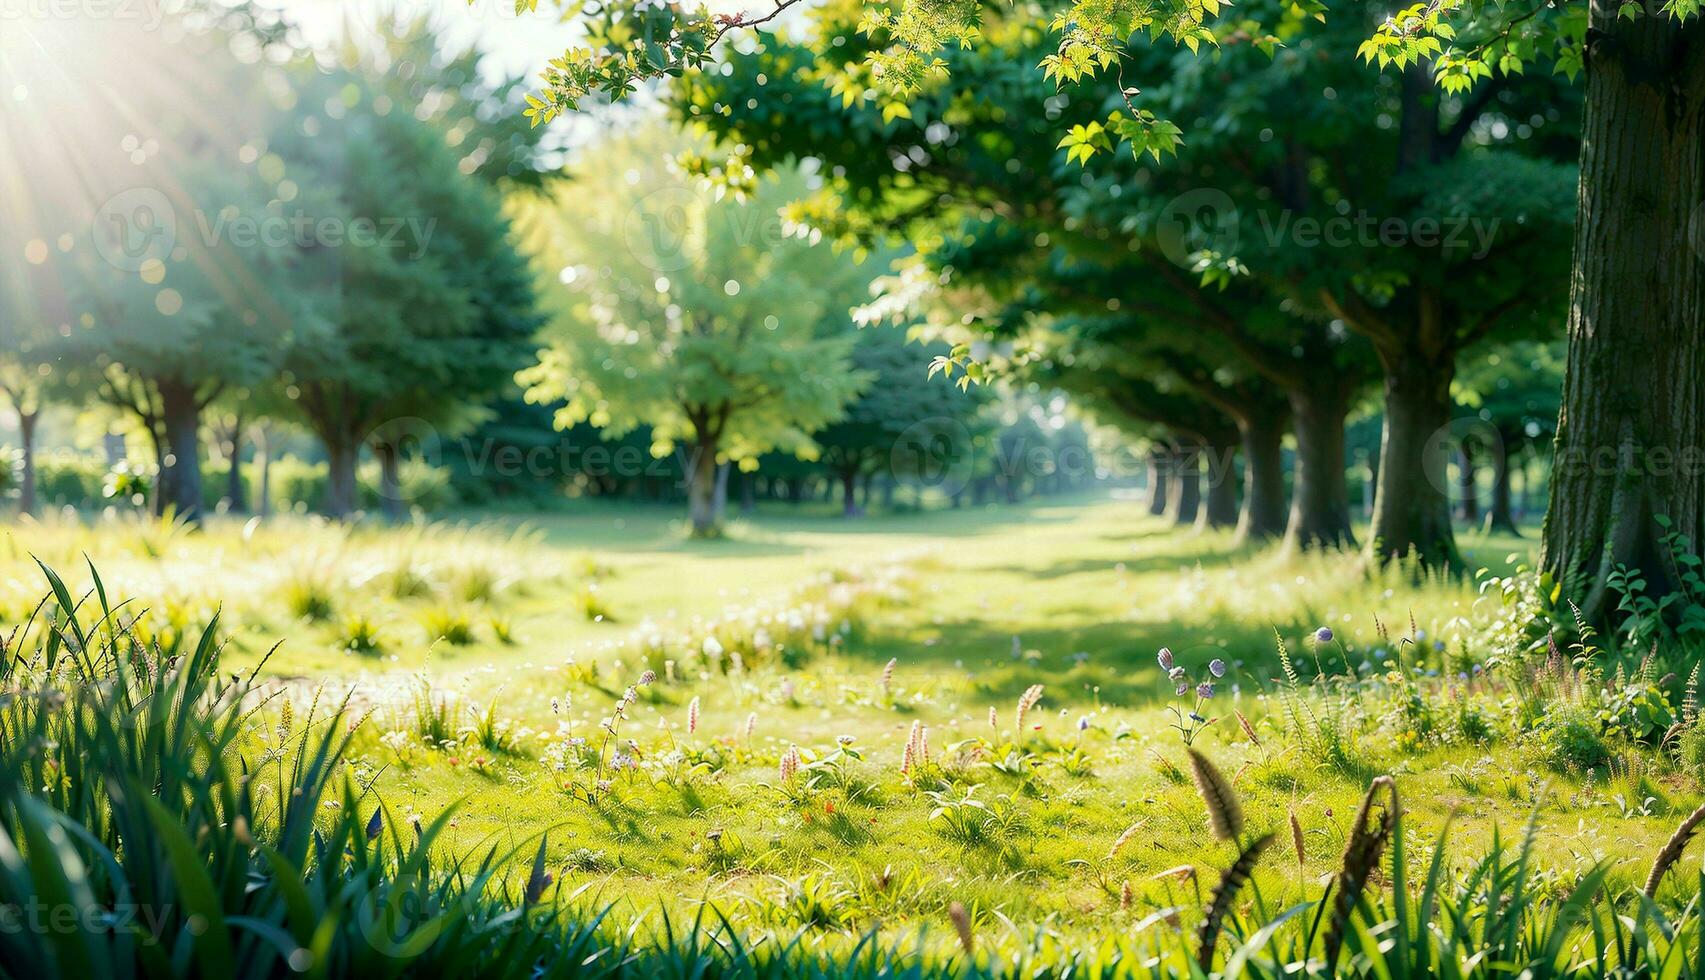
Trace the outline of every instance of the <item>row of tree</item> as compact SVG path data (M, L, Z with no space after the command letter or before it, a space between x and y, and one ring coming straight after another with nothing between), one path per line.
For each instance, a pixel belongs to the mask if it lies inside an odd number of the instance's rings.
M0 162L33 192L4 224L5 276L0 322L0 375L24 442L23 492L27 504L33 493L33 434L43 406L100 400L129 414L153 442L158 474L156 507L193 518L203 502L199 461L206 421L212 413L237 418L289 418L317 435L328 463L327 511L340 516L356 507L356 462L364 445L378 458L385 483L396 484L399 444L418 424L449 432L465 425L528 357L537 319L528 268L511 244L497 184L537 182L537 136L520 120L490 110L506 98L482 76L476 52L447 58L420 23L399 24L388 45L312 62L276 13L244 7L190 16L169 31L151 31L121 18L92 25L86 43L138 64L175 67L165 84L131 90L122 101L105 95L114 79L32 94L0 137ZM149 133L112 142L143 118Z

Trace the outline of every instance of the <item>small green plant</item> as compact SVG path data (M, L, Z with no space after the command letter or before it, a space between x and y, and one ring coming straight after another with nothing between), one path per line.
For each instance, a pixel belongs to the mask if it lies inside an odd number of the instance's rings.
M1610 749L1601 734L1599 718L1589 707L1575 701L1558 701L1525 736L1524 741L1546 765L1556 770L1579 775L1589 770L1601 770L1611 761Z
M392 598L399 600L406 600L426 598L432 596L436 590L430 578L410 561L404 561L389 571L385 576L386 588Z
M611 609L601 594L597 582L588 582L577 589L574 595L574 604L584 619L590 622L611 622L614 618Z
M455 646L465 646L474 643L474 632L472 624L466 613L459 610L438 607L434 607L424 613L421 621L427 635L428 642L442 642Z
M1628 645L1641 650L1662 639L1705 639L1705 559L1695 552L1691 538L1675 530L1669 516L1660 514L1655 517L1656 523L1666 531L1663 542L1672 557L1679 576L1674 589L1656 598L1648 592L1649 585L1641 571L1619 564L1608 578L1609 587L1620 596L1618 610L1626 614L1619 631Z
M475 563L464 567L456 578L455 587L457 596L464 602L475 603L490 602L501 590L502 584L500 576L491 568L483 564Z
M318 578L303 574L293 579L285 585L283 595L286 608L292 617L310 622L323 622L329 620L334 612L334 602L330 586Z
M413 689L411 718L413 729L422 744L430 748L447 749L459 743L461 734L459 720L462 712L460 707L448 693L435 689L425 677L419 677Z
M365 655L376 655L381 652L382 646L379 627L376 621L364 614L354 614L345 618L341 632L342 647L348 652Z
M475 710L472 714L473 724L463 733L475 744L492 753L506 755L519 755L521 749L510 722L498 713L499 696L494 695L483 710Z

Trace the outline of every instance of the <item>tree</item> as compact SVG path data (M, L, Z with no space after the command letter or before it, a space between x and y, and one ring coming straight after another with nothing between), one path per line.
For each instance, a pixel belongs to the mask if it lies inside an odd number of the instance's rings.
M279 286L288 258L274 250L234 242L226 230L262 219L280 188L239 163L239 151L275 118L258 74L233 53L241 47L257 58L271 53L276 38L257 27L247 8L218 12L167 31L151 31L127 17L90 25L84 38L96 77L119 51L130 64L194 66L167 84L141 87L114 101L106 82L39 91L7 121L0 159L30 190L35 212L15 215L14 231L34 239L21 250L31 267L15 292L8 284L8 314L19 312L27 338L18 351L53 351L33 366L99 395L139 419L152 440L159 469L153 506L193 521L200 509L199 439L201 411L221 386L262 376L280 333L296 315L294 300ZM28 63L53 53L27 45L18 50L20 77L48 77L67 68ZM137 117L149 120L147 136L113 137L132 131ZM47 128L56 114L77 124ZM56 332L48 347L28 337Z
M690 515L693 534L712 537L722 530L716 488L719 463L749 464L775 448L810 457L818 452L810 434L836 420L873 377L852 367L853 332L849 308L867 293L868 272L847 256L788 234L775 210L803 188L797 175L767 180L745 201L713 195L667 165L669 156L685 147L654 129L601 142L581 162L572 184L525 208L527 246L547 287L547 307L553 315L537 365L522 374L531 400L564 400L555 418L560 428L588 420L613 438L650 424L657 456L683 444L688 453Z
M1246 45L1227 46L1211 71L1194 57L1150 50L1132 61L1162 82L1139 98L1121 93L1058 107L1056 119L1009 122L1039 96L1024 65L1037 55L1027 34L1011 30L967 52L946 55L947 79L911 99L904 119L855 99L849 104L782 67L808 58L854 66L865 56L845 7L830 7L804 46L777 42L733 59L732 73L693 77L683 84L682 111L742 145L756 164L819 153L837 165L831 204L808 207L803 216L851 229L906 227L942 274L964 275L965 238L1006 237L1037 256L1006 255L980 266L988 277L1046 282L1085 260L1102 264L1109 272L1079 302L1112 304L1188 334L1219 333L1231 357L1285 391L1299 420L1299 485L1286 538L1301 545L1350 541L1343 473L1342 421L1367 375L1370 348L1387 383L1387 452L1370 545L1381 558L1414 552L1432 564L1458 563L1444 497L1441 432L1448 430L1450 373L1459 352L1484 338L1538 330L1560 315L1569 212L1567 167L1553 158L1569 149L1567 108L1550 107L1543 133L1519 119L1521 99L1556 95L1547 79L1502 86L1478 100L1445 97L1423 75L1373 76L1356 65L1351 52L1367 30L1345 19L1307 30L1295 17L1280 32L1296 45L1271 57ZM1092 174L1078 172L1072 141L1053 142L1062 124L1088 129L1107 104L1133 99L1210 120L1160 168L1112 160ZM1494 247L1465 233L1476 229L1503 230ZM1364 339L1346 345L1345 328Z
M357 500L356 469L361 449L370 449L380 465L380 499L388 516L399 517L404 509L397 470L409 446L432 443L480 420L485 400L498 393L525 362L536 324L530 275L512 243L496 192L482 182L468 180L436 122L395 110L360 66L328 73L297 73L300 104L345 106L310 137L300 125L273 134L272 151L304 188L301 206L317 233L336 234L294 271L299 290L322 301L317 317L295 329L283 357L282 395L320 439L328 457L327 512L340 518L354 512Z
M1591 0L1585 49L1586 111L1580 153L1579 201L1568 320L1569 354L1540 566L1573 595L1588 618L1601 621L1609 606L1611 574L1621 565L1639 573L1654 595L1677 589L1683 570L1665 537L1672 531L1705 542L1705 329L1705 123L1705 24L1697 0L1670 2L1661 14L1633 5Z
M1460 377L1458 399L1469 414L1464 447L1485 446L1486 461L1492 468L1491 500L1486 517L1487 528L1513 534L1519 533L1513 510L1512 462L1521 460L1539 444L1549 443L1554 437L1566 351L1563 343L1522 342L1489 352L1467 362ZM1472 475L1472 464L1464 468Z
M1415 5L1382 19L1356 51L1361 59L1398 70L1408 92L1422 98L1434 83L1447 96L1474 90L1471 106L1537 67L1572 77L1587 69L1585 138L1581 142L1576 226L1583 231L1570 276L1569 321L1574 363L1558 435L1568 463L1556 482L1543 563L1554 576L1575 581L1592 608L1602 606L1609 574L1617 563L1631 564L1660 586L1675 581L1658 517L1699 540L1705 507L1705 467L1670 462L1698 456L1704 349L1696 330L1705 298L1696 207L1705 189L1701 105L1705 103L1705 21L1700 0L1666 0L1655 6L1600 0L1572 5L1532 0L1456 0ZM1238 6L1235 21L1216 21L1217 5L1126 3L1017 7L1021 18L1060 34L1059 46L1038 62L1046 75L1077 87L1114 75L1123 91L1104 120L1057 123L1071 157L1088 160L1119 142L1158 158L1173 147L1182 132L1133 100L1124 80L1138 34L1169 36L1192 49L1246 44L1267 52L1298 39L1283 34L1284 17L1333 20L1322 3L1294 4L1280 14ZM587 15L593 44L553 63L529 112L536 121L573 109L591 92L620 98L641 79L694 74L726 34L754 32L798 1L776 0L767 12L729 16L622 0ZM988 13L981 5L910 4L900 10L855 1L838 7L870 37L854 70L811 70L847 102L871 100L889 121L909 116L908 100L940 81L951 60L945 49L1011 36L984 23ZM1400 486L1431 487L1437 453L1425 450L1393 472L1375 509L1376 540L1382 554L1407 548L1449 562L1454 552L1435 492L1401 493ZM1404 453L1443 401L1423 362L1444 356L1438 339L1396 357L1390 331L1376 327L1385 336L1387 388L1399 401L1388 448ZM1438 151L1440 134L1404 114L1405 153ZM842 32L819 32L809 55L831 55L849 40ZM1662 391L1665 397L1627 405L1609 392ZM1653 358L1656 350L1676 350L1679 357Z
M946 385L920 384L920 362L947 351L945 345L909 345L899 331L872 327L861 330L852 352L853 368L872 377L869 385L847 408L843 416L813 436L821 449L821 465L839 482L844 516L853 517L862 513L856 496L862 484L885 467L892 472L896 455L906 456L902 440L940 437L969 442L976 413L987 400L977 392Z

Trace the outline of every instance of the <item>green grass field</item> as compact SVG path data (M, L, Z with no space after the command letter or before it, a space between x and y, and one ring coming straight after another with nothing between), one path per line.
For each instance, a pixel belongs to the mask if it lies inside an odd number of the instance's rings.
M981 929L1049 928L1088 938L1198 895L1237 850L1209 836L1179 731L1197 697L1177 698L1156 657L1167 646L1194 686L1215 658L1225 663L1193 742L1234 781L1253 830L1277 829L1283 841L1256 873L1261 896L1277 908L1317 893L1338 865L1348 827L1371 776L1396 775L1412 840L1432 841L1450 818L1450 862L1463 864L1534 817L1543 879L1560 892L1600 859L1618 884L1638 883L1679 817L1701 803L1697 783L1637 745L1611 743L1605 764L1568 771L1514 727L1516 689L1475 669L1499 606L1471 581L1411 580L1401 568L1371 574L1352 556L1287 557L1169 528L1128 500L1089 497L978 511L948 511L855 520L779 511L740 521L727 541L686 542L671 510L585 505L564 512L389 529L279 520L255 527L220 519L200 533L129 522L12 527L0 541L0 627L25 620L42 590L30 554L86 585L85 552L113 595L136 597L146 630L195 630L221 601L232 666L260 663L293 707L268 740L347 695L359 720L349 772L399 820L429 820L456 806L446 847L468 852L519 846L544 831L558 891L639 916L654 908L688 912L705 900L755 928L857 933L875 924L945 926L949 904L963 902ZM1471 563L1500 574L1531 558L1532 538L1466 536ZM1034 684L1043 689L1019 725L1019 701ZM1287 682L1278 644L1289 650L1298 683Z

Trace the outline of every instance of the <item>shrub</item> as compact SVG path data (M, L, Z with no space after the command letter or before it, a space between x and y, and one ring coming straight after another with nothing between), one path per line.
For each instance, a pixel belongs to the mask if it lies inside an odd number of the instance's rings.
M1601 735L1599 719L1591 709L1575 701L1557 701L1527 735L1525 742L1546 765L1558 771L1579 774L1591 769L1602 771L1611 759L1610 749Z

